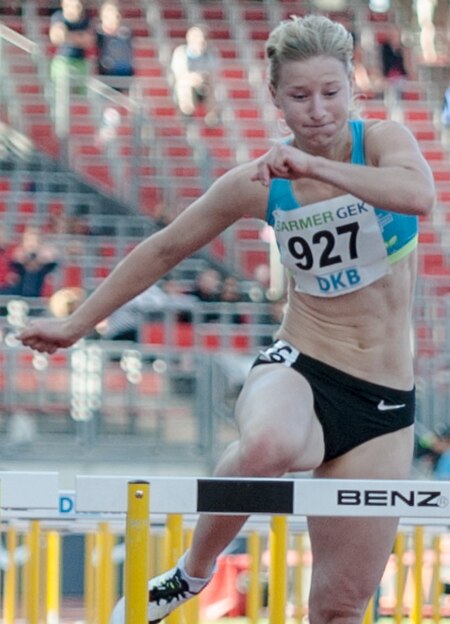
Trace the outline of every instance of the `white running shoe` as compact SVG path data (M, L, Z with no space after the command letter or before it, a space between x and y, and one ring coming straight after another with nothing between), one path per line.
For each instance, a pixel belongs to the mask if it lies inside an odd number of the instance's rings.
M179 568L175 567L167 572L151 580L149 584L149 593L148 618L149 624L156 624L163 619L178 607L200 592L194 592L190 590L188 583L183 577Z
M156 624L185 602L199 593L191 591L187 582L182 576L179 568L175 567L167 572L151 580L148 586L149 593L148 614L148 624ZM123 596L117 603L114 608L110 620L110 624L124 624L125 620L125 601Z

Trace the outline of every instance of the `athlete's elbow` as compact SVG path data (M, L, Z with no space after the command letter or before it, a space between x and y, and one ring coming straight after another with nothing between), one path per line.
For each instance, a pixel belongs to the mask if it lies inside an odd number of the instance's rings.
M432 193L428 192L421 195L417 193L413 200L414 204L414 213L420 216L425 217L429 215L432 211L435 205L436 201L436 197L434 191Z
M407 203L403 204L408 206L408 212L415 215L424 217L430 214L434 207L436 199L434 185L430 184L426 184L422 185L412 185L410 189L408 189L407 196ZM403 203L406 199L406 196L403 197Z

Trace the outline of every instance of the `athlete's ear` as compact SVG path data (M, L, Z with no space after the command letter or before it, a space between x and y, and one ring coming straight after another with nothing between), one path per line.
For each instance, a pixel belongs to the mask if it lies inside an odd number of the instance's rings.
M278 101L277 91L273 85L271 84L269 84L269 91L272 98L272 100L274 104L277 108L280 108L279 99Z

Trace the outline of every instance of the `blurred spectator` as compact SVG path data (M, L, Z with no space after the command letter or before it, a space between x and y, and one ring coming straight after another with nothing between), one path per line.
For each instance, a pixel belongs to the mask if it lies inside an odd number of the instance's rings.
M441 122L443 126L447 128L450 127L450 86L445 89L443 100L441 112Z
M161 280L161 287L168 297L171 306L177 310L176 317L178 322L187 323L192 322L192 311L197 300L195 296L187 293L182 287L179 281L172 278Z
M203 25L197 25L189 28L186 34L186 43L175 48L171 61L171 70L173 78L175 98L182 114L190 117L194 115L200 102L205 108L205 124L213 126L219 122L219 115L215 95L215 87L216 75L218 67L219 57L216 51L209 42L207 28Z
M94 40L89 18L82 0L61 0L61 10L57 10L51 17L49 36L51 43L57 48L51 63L51 76L56 89L65 89L70 83L70 79L74 78L76 82L82 82L89 72L89 63L87 57L87 51L93 46ZM83 92L84 88L76 83L72 90L76 92Z
M395 25L390 25L386 32L386 38L380 43L381 64L383 77L392 83L402 78L407 79L411 77L411 70L409 62L409 51L404 45L402 41L402 35L400 29Z
M10 265L12 269L16 274L17 278L10 290L8 294L26 297L38 297L43 296L44 285L47 275L55 270L58 266L58 256L56 248L43 243L41 239L41 235L38 229L34 227L27 227L23 234L21 243L13 249Z
M443 480L450 480L450 428L446 427L443 431L439 433L434 446L434 450L438 456L435 465L433 475L436 479Z
M416 440L415 457L422 465L422 471L424 466L427 473L431 471L431 476L438 479L450 480L450 427L446 424L439 425L433 430L426 430L418 424L416 435Z
M174 312L174 320L180 320L178 314L190 313L195 302L194 298L179 291L172 291L166 292L161 285L155 284L118 309L105 320L98 324L96 328L101 337L107 340L139 342L141 325L144 315L164 313L170 310Z
M230 275L225 277L222 284L222 288L220 298L222 302L230 303L243 302L246 298L242 291L240 282L235 276ZM231 318L227 319L236 324L241 324L245 322L245 316L237 312L231 314Z
M105 320L96 327L98 331L104 339L111 340L119 340L139 342L139 333L142 315L146 313L162 311L168 303L168 297L160 287L155 284L118 309Z
M222 287L222 277L219 271L213 268L209 268L202 271L197 275L193 289L190 293L201 301L210 302L217 302L221 301Z
M221 301L230 302L234 302L243 301L245 297L242 291L240 281L235 277L231 275L225 277L222 283L221 295L220 296Z
M100 75L107 76L130 77L134 75L132 39L131 30L122 23L122 16L119 5L113 0L106 0L101 5L99 13L100 21L96 30L97 62L97 70ZM120 91L126 92L128 89L118 84L117 88L114 83L110 85Z
M190 294L200 301L213 303L221 301L222 289L222 277L219 271L213 268L209 268L199 273L195 281L194 287ZM209 312L202 315L201 322L217 322L220 318L220 314L217 312Z
M81 303L86 297L86 293L83 288L75 287L65 287L56 291L50 298L48 307L51 314L57 318L64 318L73 312Z
M423 60L427 63L435 63L437 60L437 54L435 44L435 22L434 22L437 0L415 0L414 5L418 24L420 31L420 44Z
M374 55L366 51L361 43L355 40L353 62L353 72L355 84L359 93L360 93L367 97L373 97L383 91L383 81L379 67L379 64L375 66L366 63L367 58L373 58Z
M96 145L109 149L109 155L114 157L120 161L119 155L117 152L117 147L116 140L119 128L122 120L119 111L112 106L107 106L103 112L101 121L96 138ZM111 153L114 148L116 152L115 154Z
M9 293L17 280L17 274L11 269L11 258L13 246L10 242L5 230L4 226L0 224L0 294L9 294Z
M36 420L33 415L23 410L19 410L12 413L10 417L7 421L6 430L6 442L13 447L16 451L20 449L22 451L29 448L33 443L36 437L37 431Z
M68 316L86 299L87 293L83 288L77 287L63 287L51 295L48 304L48 310L55 318L64 318ZM90 340L98 339L101 337L97 329L95 329L85 337Z

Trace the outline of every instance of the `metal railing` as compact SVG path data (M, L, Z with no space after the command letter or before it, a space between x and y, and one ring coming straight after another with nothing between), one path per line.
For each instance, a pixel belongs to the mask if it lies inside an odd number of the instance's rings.
M72 348L50 356L23 349L14 336L29 317L48 313L45 300L4 297L1 303L3 308L0 350L0 427L3 437L0 459L7 461L20 456L23 461L46 457L50 461L71 462L75 455L90 461L139 462L181 461L195 463L207 470L216 460L217 456L235 433L230 411L252 360L260 347L270 343L274 326L269 317L270 305L243 303L227 306L200 303L189 307L191 321L181 323L182 329L188 331L179 343L177 339L180 323L174 318L181 308L167 308L156 314L137 317L138 322L151 324L158 337L151 342L116 341L101 339L83 339ZM231 321L238 311L241 315L242 325ZM207 322L204 315L217 314L213 323Z

